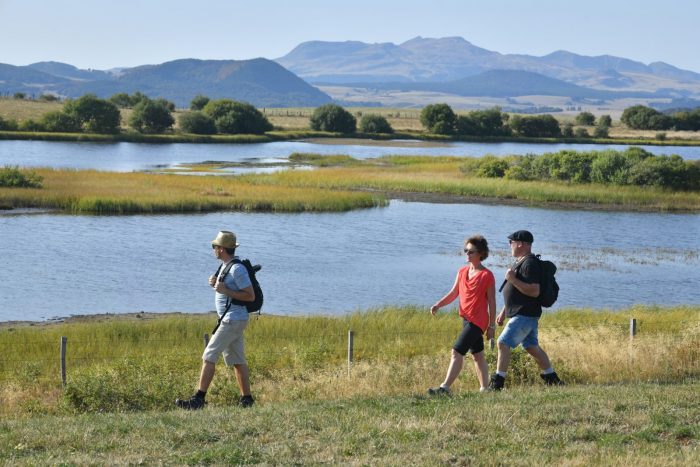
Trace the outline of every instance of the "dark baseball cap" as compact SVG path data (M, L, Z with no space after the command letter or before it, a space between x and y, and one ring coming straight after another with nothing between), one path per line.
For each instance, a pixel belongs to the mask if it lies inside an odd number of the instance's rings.
M529 243L533 243L534 241L533 235L529 231L525 230L519 230L506 237L509 239L515 241L519 241Z

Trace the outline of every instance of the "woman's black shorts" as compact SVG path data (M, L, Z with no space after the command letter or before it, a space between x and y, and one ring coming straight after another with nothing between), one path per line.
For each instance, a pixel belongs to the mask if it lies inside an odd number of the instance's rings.
M480 328L464 318L463 323L463 328L460 334L454 344L453 349L460 354L464 356L468 351L475 354L484 350L483 332Z

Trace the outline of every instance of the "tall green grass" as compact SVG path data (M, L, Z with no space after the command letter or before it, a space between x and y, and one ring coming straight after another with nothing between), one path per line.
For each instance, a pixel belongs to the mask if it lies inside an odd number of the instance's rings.
M205 333L209 333L215 319L213 315L146 315L139 318L115 315L89 320L48 325L4 327L0 331L0 413L6 416L50 413L142 411L170 409L173 398L190 394L198 377ZM266 315L251 320L245 339L254 393L261 402L278 402L315 399L334 400L363 396L380 397L423 393L426 387L442 382L452 344L462 325L453 311L432 317L425 308L391 307L339 317L285 317ZM700 376L700 306L681 306L669 308L637 307L620 311L567 310L545 315L541 322L540 341L551 357L559 374L571 385L641 382L675 382ZM512 388L539 383L539 370L525 351L515 350L507 384ZM207 397L213 406L234 404L239 394L230 372L221 366ZM478 384L468 361L455 389L456 393L478 391ZM67 387L60 388L59 345L61 336L67 336ZM348 330L354 331L354 359L349 378L347 360ZM631 343L628 329L630 316L638 319L639 333ZM493 369L497 352L487 350L487 360Z
M382 196L365 193L277 186L260 187L235 177L205 176L195 177L141 173L114 173L89 170L61 170L39 169L35 172L44 179L42 189L22 189L0 188L0 204L16 207L54 208L74 213L117 214L175 212L202 212L220 210L290 212L311 211L342 211L386 205L386 200Z

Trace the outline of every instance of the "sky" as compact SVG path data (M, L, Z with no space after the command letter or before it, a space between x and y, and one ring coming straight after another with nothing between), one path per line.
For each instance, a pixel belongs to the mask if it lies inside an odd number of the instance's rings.
M700 72L700 55L697 51L700 0L589 0L582 2L562 0L358 0L347 1L325 0L198 0L0 0L0 64L25 65L40 61L64 62L82 69L107 69L160 63L183 58L241 60L259 57L274 59L285 55L302 42L314 40L333 41L391 42L399 44L417 36L428 38L460 36L477 46L493 51L541 56L559 50L590 56L612 55L646 63L662 61L683 69Z

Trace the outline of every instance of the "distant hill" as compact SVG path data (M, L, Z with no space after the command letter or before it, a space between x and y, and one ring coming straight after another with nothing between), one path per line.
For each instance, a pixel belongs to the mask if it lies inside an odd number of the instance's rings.
M655 97L653 93L609 91L593 89L579 86L533 72L514 70L491 70L482 73L457 80L444 82L405 82L383 83L350 83L346 85L361 88L400 91L422 91L452 94L460 96L503 97L536 95L561 96L577 99L602 99L619 98L635 96L644 97Z
M52 93L67 97L78 97L87 93L93 93L100 97L106 98L121 92L132 93L139 91L151 97L161 97L172 101L179 107L187 107L194 96L201 94L213 99L226 98L248 102L259 107L317 106L330 102L330 97L273 61L260 58L245 61L181 59L157 65L148 65L132 68L120 69L118 74L94 70L80 70L70 65L54 62L43 62L22 67L0 64L0 93L9 94L20 92L31 94Z
M478 47L460 37L450 37L437 39L417 37L398 45L390 43L371 44L359 42L325 42L315 41L302 43L285 56L278 58L277 62L311 83L317 83L345 85L349 83L424 82L450 82L494 70L514 70L530 72L576 85L600 90L650 93L661 92L665 95L683 97L690 95L700 96L700 73L682 70L662 62L656 62L649 65L623 58L606 55L595 57L584 56L565 51L558 51L542 57L512 54L503 54Z

